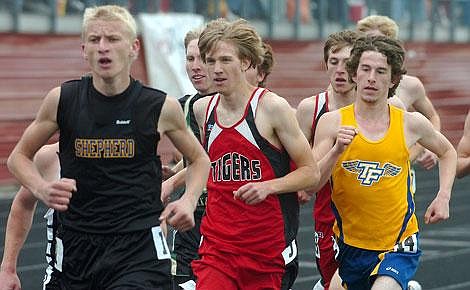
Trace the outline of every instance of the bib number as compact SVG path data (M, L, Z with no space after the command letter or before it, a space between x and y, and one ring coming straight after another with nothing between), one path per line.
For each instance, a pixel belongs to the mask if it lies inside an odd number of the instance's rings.
M319 240L319 236L317 232L314 232L314 236L315 250L315 257L318 259L320 259L320 255Z
M157 256L158 260L170 259L171 257L168 245L167 244L166 239L162 231L160 226L157 226L152 228L152 234L155 247L155 248L157 252Z
M394 247L394 252L411 253L417 253L418 249L418 247L417 234L413 234L405 239L400 243L396 244Z
M282 253L283 259L284 257L285 265L287 265L288 264L295 259L296 256L297 258L297 247L296 242L294 239L289 246L285 248L283 252Z

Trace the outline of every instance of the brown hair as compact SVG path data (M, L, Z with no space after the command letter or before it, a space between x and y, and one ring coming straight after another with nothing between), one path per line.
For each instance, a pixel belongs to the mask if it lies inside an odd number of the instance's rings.
M250 60L250 67L257 67L262 61L262 57L264 53L262 46L262 42L260 37L253 27L245 20L241 19L230 22L224 19L217 19L208 23L200 36L198 44L200 50L201 58L205 61L208 53L214 48L215 48L219 41L224 41L232 44L238 49L238 57L242 60Z
M359 38L359 34L357 32L350 30L344 30L334 33L330 34L325 42L324 47L324 60L326 65L328 64L328 60L330 51L335 53L345 47L354 45L355 41Z
M273 65L274 67L274 62L273 51L271 46L265 42L263 42L262 45L264 52L263 59L262 63L258 65L258 73L263 73L264 75L263 80L257 85L260 87L265 87L265 82L268 76L272 71Z
M391 77L392 81L395 85L389 89L388 98L393 96L402 76L406 71L403 66L405 58L405 51L400 41L384 36L374 36L372 37L362 37L357 40L352 49L350 58L346 63L346 68L348 72L350 80L351 81L352 76L356 76L361 56L366 51L376 51L386 56L387 62L391 67Z

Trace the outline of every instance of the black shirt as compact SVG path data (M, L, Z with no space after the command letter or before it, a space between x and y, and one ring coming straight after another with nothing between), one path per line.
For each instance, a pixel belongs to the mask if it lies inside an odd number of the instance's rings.
M80 80L69 81L62 84L57 116L60 132L59 145L61 172L61 177L72 178L77 181L77 191L73 195L68 210L58 214L59 221L64 227L91 233L105 233L128 232L150 228L159 224L158 218L163 208L160 198L161 190L161 162L157 153L157 145L160 139L157 129L158 120L166 96L164 92L143 86L138 81L131 79L131 85L122 93L112 97L104 96L93 87L91 77L85 77Z

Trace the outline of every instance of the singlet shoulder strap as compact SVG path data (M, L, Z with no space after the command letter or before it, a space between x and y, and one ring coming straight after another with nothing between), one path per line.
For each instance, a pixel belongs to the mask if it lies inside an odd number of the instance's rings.
M249 104L252 111L253 117L256 118L257 106L258 108L259 101L265 94L268 90L264 88L259 87L255 89L253 93L250 101Z
M192 95L185 101L183 110L184 112L186 123L186 124L189 128L190 122L190 114L189 110L190 108L190 104L192 100L197 94L197 93Z
M328 110L328 95L327 91L326 91L317 95L315 101L315 106L312 123L312 126L313 130L315 128L319 118L321 116L322 112L322 111L327 112Z
M209 121L210 117L213 113L213 111L217 104L220 97L220 94L218 93L214 95L213 95L210 100L206 109L205 122L206 123Z
M328 91L325 91L318 94L315 99L315 106L313 114L311 129L312 143L313 144L316 128L318 121L322 114L329 111L328 106Z

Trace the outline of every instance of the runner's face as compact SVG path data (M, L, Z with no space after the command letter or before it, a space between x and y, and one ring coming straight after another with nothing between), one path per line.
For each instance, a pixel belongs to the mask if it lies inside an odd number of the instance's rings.
M327 62L327 74L333 89L337 93L344 94L352 90L355 86L355 84L349 81L349 77L348 73L346 69L346 62L350 56L351 46L346 46L348 47L344 47L338 51L334 52L330 50Z
M123 22L117 21L111 21L95 20L89 22L83 42L82 46L83 56L88 62L94 76L108 79L119 77L128 77L130 73L130 65L137 55L139 47L139 41L136 39L132 39L131 34Z
M246 61L242 61L238 56L238 50L233 44L223 41L219 41L215 46L206 56L206 61L209 74L213 82L214 88L216 91L226 95L231 93L242 83L247 82L245 72L249 68L249 63Z
M361 56L357 70L357 75L352 78L357 84L357 96L368 102L375 102L382 99L387 99L389 89L393 87L393 84L391 80L391 67L387 62L386 56L379 52L373 51L365 51Z
M211 81L208 76L206 64L202 61L199 50L198 45L198 39L195 39L189 42L186 52L186 71L188 76L194 87L199 93L204 94L210 93Z

